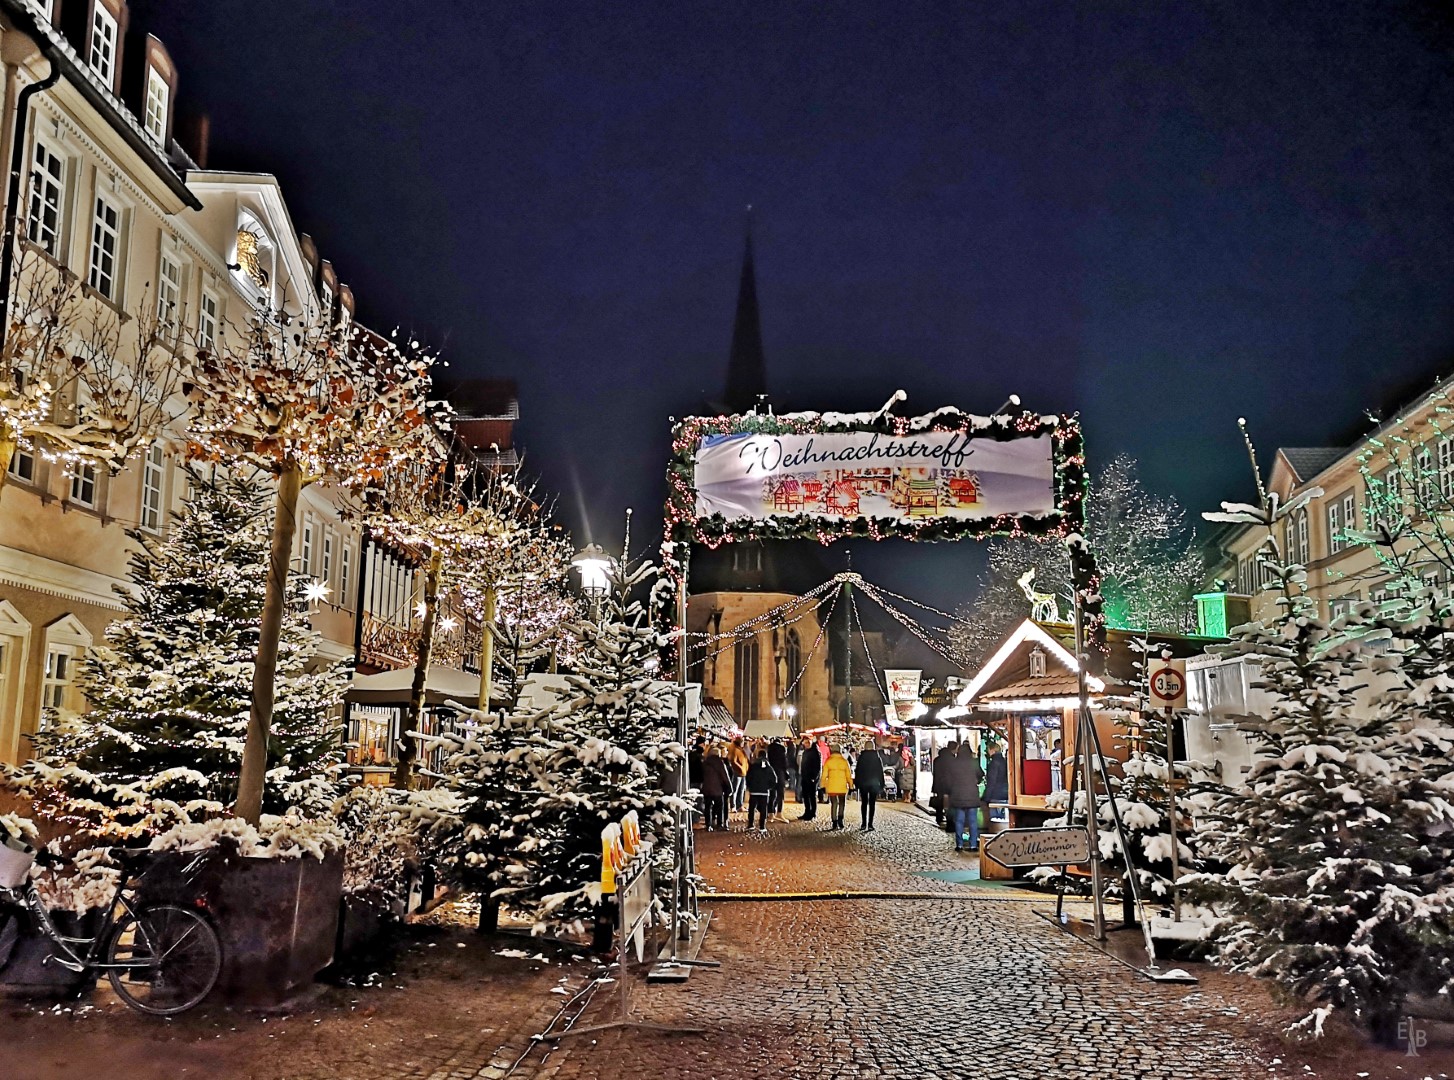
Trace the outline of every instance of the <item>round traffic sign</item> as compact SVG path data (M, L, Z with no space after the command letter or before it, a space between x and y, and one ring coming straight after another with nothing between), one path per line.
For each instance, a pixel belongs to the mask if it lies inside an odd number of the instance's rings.
M1175 668L1163 667L1153 672L1150 679L1150 691L1152 697L1165 702L1172 702L1181 698L1185 693L1185 684L1184 677Z

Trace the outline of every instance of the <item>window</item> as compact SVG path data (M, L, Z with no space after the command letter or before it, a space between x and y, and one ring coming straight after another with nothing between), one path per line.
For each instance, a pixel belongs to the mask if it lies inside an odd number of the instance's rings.
M760 547L754 545L748 546L734 546L733 553L733 571L740 572L756 572L762 570L762 552Z
M1426 446L1421 448L1414 454L1413 464L1415 493L1419 504L1419 509L1425 509L1432 500L1434 492L1434 465L1432 456Z
M745 726L748 721L757 718L756 713L757 690L760 676L760 651L758 641L755 637L749 640L737 642L734 649L734 717L739 725Z
M164 251L160 258L157 295L157 318L162 324L175 327L179 318L182 290L182 268L180 262L170 253Z
M1337 554L1348 546L1346 530L1352 527L1351 514L1353 497L1350 493L1329 502L1327 509L1328 537L1329 554Z
M1454 439L1441 439L1437 445L1438 490L1440 495L1446 500L1454 497Z
M314 544L314 526L311 518L305 518L301 529L300 558L300 571L305 574L311 574L313 564Z
M98 192L96 199L90 254L88 284L109 300L115 301L117 297L118 264L120 247L121 210Z
M1286 547L1288 562L1295 565L1302 565L1308 562L1310 554L1309 545L1309 530L1308 511L1304 508L1296 513L1293 519L1288 523Z
M1427 570L1421 575L1421 579L1426 588L1435 590L1439 589L1441 582L1441 570L1437 567Z
M36 474L36 459L33 453L28 451L17 448L14 452L7 471L11 477L25 483L34 483Z
M97 490L97 470L95 464L77 464L71 476L70 503L94 508L96 504Z
M784 657L787 677L791 691L786 687L782 688L788 703L795 708L801 708L801 675L803 662L801 640L797 630L791 628L787 631Z
M321 572L318 580L323 586L332 588L332 580L334 537L331 529L325 529L322 538L322 551Z
M215 346L218 329L218 302L216 296L205 289L201 294L198 323L198 335L200 347L210 350Z
M161 531L163 516L162 510L165 472L165 455L161 445L153 444L148 450L143 460L142 487L141 528L155 532Z
M42 708L49 710L61 710L67 707L69 689L73 678L74 656L72 649L67 646L53 646L47 651L42 693Z
M101 2L96 0L93 13L93 23L88 64L109 90L113 87L116 56L117 36L117 23Z
M340 556L339 584L337 598L340 605L347 607L351 606L351 595L349 591L349 584L351 576L352 562L351 547L346 541L341 545Z
M1329 617L1331 621L1350 615L1357 600L1357 596L1333 599L1329 601Z
M320 313L324 324L331 324L332 320L333 298L333 292L327 282L322 282L320 292Z
M1397 466L1391 466L1374 477L1369 487L1370 516L1375 516L1379 523L1392 527L1397 526L1404 513L1404 497L1402 476Z
M167 125L167 112L169 92L169 85L155 68L149 68L145 108L144 127L148 135L159 144L165 145Z
M42 142L37 141L34 148L27 233L28 239L54 258L60 258L61 231L66 169L65 161Z

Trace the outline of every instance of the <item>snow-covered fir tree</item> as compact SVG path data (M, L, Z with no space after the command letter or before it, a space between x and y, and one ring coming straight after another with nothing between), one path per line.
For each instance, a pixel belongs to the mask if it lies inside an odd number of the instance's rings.
M678 700L674 689L659 680L657 666L664 640L637 597L656 579L656 567L643 563L631 568L613 569L609 593L601 605L599 621L582 620L572 632L578 642L573 673L567 677L571 690L559 721L560 748L551 763L554 820L552 828L555 856L544 867L536 884L545 918L558 924L588 918L598 902L602 828L636 810L642 834L664 856L673 839L675 813L682 803L666 792L686 753L676 738Z
M1203 561L1193 530L1187 524L1185 510L1173 499L1150 493L1142 483L1135 460L1123 455L1112 460L1094 477L1087 505L1086 535L1095 552L1107 618L1112 626L1167 632L1184 632L1195 628L1194 595L1202 583ZM1011 628L1030 615L1030 604L1017 581L1028 570L1035 570L1033 589L1058 597L1062 613L1072 610L1071 562L1064 546L1026 538L1001 537L990 541L977 599L958 610L949 637L956 661L973 671L985 660Z
M1284 507L1259 484L1260 506L1229 504L1213 520L1252 524L1268 531L1260 556L1277 591L1278 615L1237 628L1225 652L1254 659L1270 704L1262 714L1241 719L1259 754L1243 787L1223 792L1201 819L1204 854L1226 870L1198 876L1197 890L1229 918L1220 942L1223 957L1238 969L1277 981L1311 1008L1302 1023L1318 1031L1332 1009L1344 1010L1377 1033L1387 1033L1408 994L1429 988L1439 955L1448 955L1451 899L1448 864L1429 835L1454 819L1447 792L1427 768L1430 753L1448 753L1448 734L1413 713L1396 632L1372 603L1331 624L1318 618L1302 567L1283 562L1276 538L1283 523L1320 492L1312 489Z
M78 682L91 710L39 737L37 754L53 764L71 762L110 785L137 785L155 798L185 803L201 799L228 805L234 800L247 726L268 552L267 492L243 479L190 469L188 498L164 535L132 531L138 549L130 561L131 588L117 588L126 612L107 629L105 643L81 663ZM319 641L309 624L305 579L292 574L279 656L274 723L269 747L267 801L270 812L305 800L325 808L332 796L320 788L325 768L339 758L338 708L349 677L345 668L308 672Z

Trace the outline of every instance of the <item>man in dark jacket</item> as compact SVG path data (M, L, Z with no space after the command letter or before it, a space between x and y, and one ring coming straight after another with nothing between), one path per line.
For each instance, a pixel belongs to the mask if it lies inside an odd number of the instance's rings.
M941 749L934 759L932 769L931 801L935 811L936 825L942 828L952 828L952 824L946 827L945 799L948 788L948 778L949 766L958 749L958 742L953 742Z
M767 750L768 761L778 776L769 803L769 813L777 816L778 820L783 820L783 810L788 772L788 749L780 738L772 740Z
M799 789L803 810L801 820L811 821L816 818L817 794L821 775L822 759L816 746L810 742L801 751L799 762Z
M983 778L977 755L969 745L960 747L947 769L946 778L946 800L955 829L955 851L978 850L979 809L982 804L980 788Z
M766 832L768 809L774 792L781 781L776 771L769 762L767 752L758 752L756 759L747 771L745 783L749 799L746 830L751 831L754 814L758 815L761 831Z
M986 805L1008 802L1008 768L1003 745L996 743L986 764L985 771L985 791L984 800Z
M861 817L860 831L874 831L874 817L877 799L884 789L884 767L882 759L876 747L870 746L865 749L859 757L855 768L854 785L859 794Z
M716 828L726 829L728 817L728 799L733 787L734 779L731 768L715 746L706 750L703 763L702 789L706 805L707 830Z

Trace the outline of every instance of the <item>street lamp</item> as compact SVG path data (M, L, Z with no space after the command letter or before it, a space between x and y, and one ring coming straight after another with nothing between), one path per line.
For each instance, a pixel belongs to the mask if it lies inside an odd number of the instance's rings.
M789 724L793 727L796 733L796 726L794 721L797 714L797 710L795 706L791 704L784 705L778 704L774 704L771 709L772 714L775 720L780 720L786 718Z
M571 565L580 573L582 591L590 602L593 620L599 618L599 606L609 588L609 576L612 563L601 547L595 544L589 544L572 558Z

